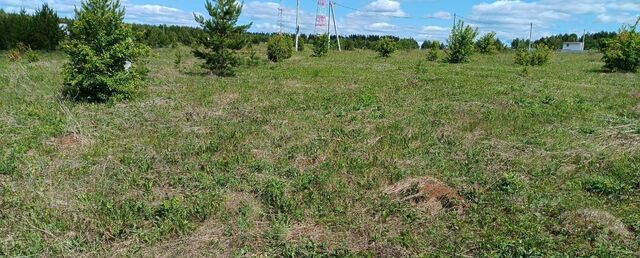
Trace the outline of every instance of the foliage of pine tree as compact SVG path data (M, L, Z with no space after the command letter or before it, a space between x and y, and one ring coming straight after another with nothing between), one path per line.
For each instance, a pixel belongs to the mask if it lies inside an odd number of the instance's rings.
M32 31L33 38L29 44L32 49L53 50L58 46L60 41L63 39L64 35L62 31L59 27L60 20L55 11L53 11L46 3L39 9L38 9L33 17L32 24Z
M464 21L459 21L453 29L451 34L448 40L449 47L447 51L447 61L450 63L465 63L469 61L470 57L474 54L475 50L474 43L475 39L478 35L478 30L465 25Z
M293 48L294 48L292 39L288 36L284 35L274 35L269 41L267 45L267 55L269 60L273 62L278 62L282 61L291 57L293 52Z
M132 97L142 85L145 73L144 69L141 63L141 59L148 55L149 48L134 41L133 33L130 28L123 23L125 11L122 7L119 0L86 0L81 3L81 8L75 10L75 20L71 26L69 39L64 43L63 48L69 56L70 60L63 68L64 83L63 94L69 98L77 100L96 101L104 101L112 99L124 99Z
M637 30L640 23L640 19L639 17L635 24L636 25L622 27L616 38L605 40L602 48L603 56L603 60L605 63L605 68L612 71L635 72L640 68L640 32Z
M324 35L317 37L314 38L313 43L314 48L313 51L314 52L313 56L316 57L322 57L326 55L327 55L329 46L328 45L329 38L325 33Z
M195 19L204 30L205 35L198 40L200 46L193 50L194 55L199 58L204 60L203 67L218 76L234 76L236 67L241 63L237 56L236 52L247 45L246 31L250 28L251 24L237 26L236 24L242 11L242 5L234 0L216 0L214 5L211 0L207 0L205 6L211 19L206 19L200 15L196 15Z

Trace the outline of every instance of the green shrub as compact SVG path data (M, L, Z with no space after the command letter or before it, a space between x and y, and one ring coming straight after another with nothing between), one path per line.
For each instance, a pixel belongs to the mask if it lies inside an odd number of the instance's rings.
M146 71L140 68L138 61L149 53L148 47L135 42L132 30L123 23L125 12L119 1L105 0L87 0L82 2L80 9L75 12L76 16L70 31L69 39L65 42L63 47L70 59L68 63L64 65L62 73L64 78L63 95L74 100L99 101L104 101L115 98L124 99L132 97L142 85Z
M430 61L434 62L439 60L440 58L440 51L437 49L431 48L427 50L427 60Z
M396 42L392 39L387 37L383 37L385 38L380 39L377 44L376 46L376 50L382 58L383 57L390 57L392 53L396 51L397 47L397 46Z
M603 42L602 52L604 53L603 60L605 63L605 68L612 71L636 72L640 66L640 34L637 30L638 25L640 22L640 17L637 22L632 26L624 26L616 37L612 39L608 39Z
M326 34L315 38L313 41L314 48L314 52L313 56L317 57L321 57L326 55L328 52L328 37Z
M523 47L518 48L515 55L514 60L516 64L526 66L540 66L550 62L552 55L553 51L547 46L543 44L538 44L535 48L529 51Z
M32 63L37 62L40 60L40 56L37 51L31 50L33 49L28 49L26 53L25 52L25 56L27 60L27 62Z
M8 52L7 56L10 61L15 62L19 62L23 58L27 51L31 50L30 47L25 44L21 42L17 44L16 45L16 46L10 50Z
M298 42L298 51L300 51L301 52L305 50L305 42L304 37L299 37Z
M495 32L491 32L484 35L476 42L475 46L479 53L486 54L494 54L499 51L498 40Z
M597 194L613 197L618 196L622 194L628 190L626 185L613 178L605 176L595 176L585 180L583 183L583 189L586 191Z
M454 28L448 40L449 47L447 51L447 61L450 63L464 63L468 62L470 58L475 52L474 41L478 34L478 30L465 25L463 21L459 21Z
M274 62L279 62L287 59L291 57L293 52L293 43L290 37L283 35L275 35L270 38L267 45L267 53L268 59Z

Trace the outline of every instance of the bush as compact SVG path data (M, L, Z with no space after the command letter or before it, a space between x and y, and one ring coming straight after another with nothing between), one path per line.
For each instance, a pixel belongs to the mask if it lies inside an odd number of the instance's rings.
M380 39L377 44L376 46L376 50L380 55L382 57L390 57L392 53L396 51L397 48L396 43L393 39L387 37L383 37L385 38Z
M553 51L547 46L543 44L538 44L535 48L529 51L523 47L517 48L515 56L515 63L520 65L527 66L539 66L548 63L551 59Z
M437 49L431 48L427 50L427 60L432 62L437 61L440 59L440 51Z
M321 57L326 55L328 52L328 37L326 34L315 38L313 41L314 48L314 52L313 56L317 57Z
M25 54L25 56L27 60L27 62L32 63L37 62L40 60L40 56L39 56L38 52L31 49L28 49Z
M303 51L305 50L305 42L304 37L299 37L298 44L298 51L302 52Z
M74 100L97 101L106 101L113 98L124 99L132 97L142 85L143 79L146 71L138 65L138 61L149 53L148 47L135 42L132 30L123 23L125 12L119 1L107 0L86 0L81 3L81 8L76 10L74 22L71 27L69 39L65 42L63 47L70 59L68 63L64 65L62 73L64 78L63 95Z
M268 59L274 62L278 62L282 61L291 57L293 52L293 43L290 37L283 35L276 35L272 36L267 45L267 53Z
M474 41L478 34L478 30L465 25L463 21L459 21L454 28L448 40L449 47L447 51L447 61L450 63L464 63L468 62L470 58L473 54L475 50L474 45Z
M605 63L605 68L612 71L636 72L640 66L640 34L636 30L640 21L640 17L633 26L624 26L616 37L612 39L604 40L602 48L603 55L603 60Z
M475 46L478 51L479 52L483 54L494 54L499 51L499 47L497 44L498 41L496 37L496 33L495 32L491 32L484 35L476 42L476 46Z

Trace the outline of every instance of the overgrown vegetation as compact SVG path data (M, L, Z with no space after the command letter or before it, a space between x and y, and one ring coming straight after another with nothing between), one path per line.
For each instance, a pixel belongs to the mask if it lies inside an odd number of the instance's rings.
M478 35L478 30L465 25L464 21L458 21L454 28L453 28L448 40L448 49L446 50L447 58L448 63L465 63L469 61L471 56L475 53L475 49L474 45L475 39Z
M148 48L134 41L133 33L123 22L125 12L118 0L86 0L81 3L81 8L75 12L75 20L70 30L70 37L64 44L64 50L69 56L69 60L64 66L62 72L64 79L63 95L70 99L88 101L106 101L112 99L126 99L132 97L142 85L145 72L140 60L148 54Z
M294 48L293 42L291 38L285 35L274 35L269 41L267 45L267 53L268 59L274 62L279 62L291 58Z
M325 34L321 36L314 38L313 43L313 56L316 57L322 57L327 55L328 53L329 44L329 40L328 36Z
M529 52L525 47L521 47L517 49L515 55L514 60L516 64L524 66L540 66L546 64L552 59L553 51L545 45L541 44L535 46Z
M383 57L389 57L396 51L397 47L396 42L389 38L382 38L378 43L376 50L382 58Z
M210 0L206 0L205 8L211 18L207 19L200 15L196 15L196 22L200 24L206 36L199 38L197 42L199 46L192 51L196 57L204 60L203 67L212 73L219 76L235 76L235 67L239 66L240 62L235 52L245 47L248 43L245 33L250 28L251 24L243 25L236 25L242 11L242 4L232 0L215 0L215 5Z
M475 46L478 52L484 54L494 54L503 49L503 45L502 43L497 37L495 32L492 32L485 34L481 37L479 39L475 44Z
M601 51L603 52L603 60L605 63L605 68L613 71L636 72L640 66L640 32L637 31L640 21L639 17L634 25L627 26L623 26L618 34L615 38L604 41Z

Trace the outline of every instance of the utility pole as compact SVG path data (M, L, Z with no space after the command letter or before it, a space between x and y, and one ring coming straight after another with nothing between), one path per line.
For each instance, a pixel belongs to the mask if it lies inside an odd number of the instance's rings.
M340 37L339 33L338 35L337 25L335 17L334 5L333 1L330 1L329 3L330 11L330 15L332 18L334 26L334 31L337 39L338 49L341 53Z
M296 32L295 43L295 47L296 51L299 51L299 40L300 34L299 17L299 0L297 0L296 7Z
M457 16L457 13L454 13L453 24L454 29L456 25Z
M331 36L331 9L330 7L329 9L329 16L327 20L327 27L328 45L328 50L330 50ZM331 8L331 2L331 1L329 1L329 4Z
M530 28L529 43L528 51L530 52L532 47L532 35L533 23L530 23Z
M586 29L584 29L583 32L582 47L582 51L584 51L586 46L585 43L586 45Z

